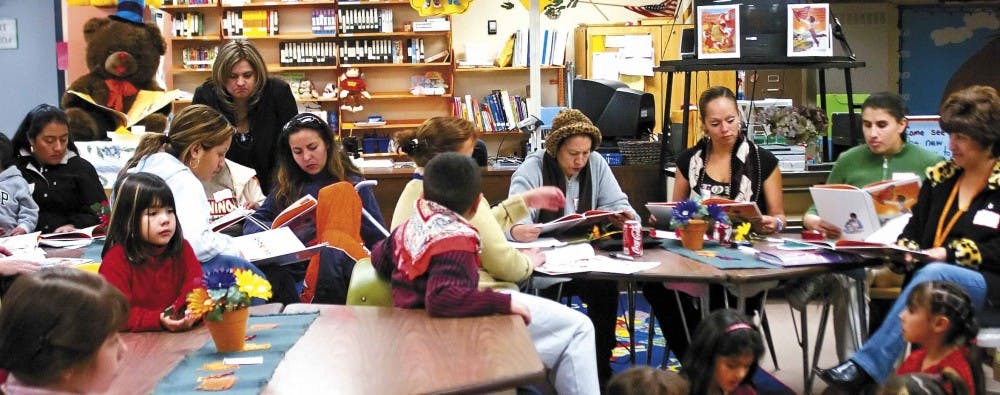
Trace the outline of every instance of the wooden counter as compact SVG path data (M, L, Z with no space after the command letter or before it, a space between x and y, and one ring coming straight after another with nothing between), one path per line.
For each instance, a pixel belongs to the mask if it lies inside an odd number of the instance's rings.
M648 216L648 211L644 208L646 202L655 201L658 188L659 171L655 165L635 165L633 166L614 166L612 170L622 189L628 196L631 204L644 219ZM411 180L414 169L410 168L392 169L363 169L365 178L378 181L379 185L375 189L375 194L384 218L387 224L391 223L396 202L407 182ZM490 167L483 170L481 182L484 196L492 206L504 200L508 195L513 168L494 168Z

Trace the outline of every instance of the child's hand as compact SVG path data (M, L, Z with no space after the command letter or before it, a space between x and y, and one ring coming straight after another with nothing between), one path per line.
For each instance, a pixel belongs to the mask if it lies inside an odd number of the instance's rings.
M10 232L7 233L7 236L14 236L19 235L26 234L26 231L22 228L18 226L18 227L13 228Z
M57 228L52 232L55 233L64 233L71 232L76 230L75 226L71 224L67 224Z
M512 299L511 304L510 310L512 314L520 315L524 321L525 325L530 325L531 319L531 314L529 309L524 305Z
M160 321L163 328L170 332L177 332L189 330L199 318L189 314L187 314L183 317L179 319L175 319L171 318L165 314L161 314Z

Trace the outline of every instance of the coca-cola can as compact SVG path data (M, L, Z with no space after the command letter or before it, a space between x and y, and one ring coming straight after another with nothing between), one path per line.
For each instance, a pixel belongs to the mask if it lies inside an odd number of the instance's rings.
M636 220L628 220L623 225L623 254L635 257L643 256L642 231L640 222Z

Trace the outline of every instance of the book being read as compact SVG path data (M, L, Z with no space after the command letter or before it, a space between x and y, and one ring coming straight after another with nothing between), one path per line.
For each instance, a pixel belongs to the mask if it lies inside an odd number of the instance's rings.
M711 198L701 201L702 205L716 204L725 212L731 221L740 221L759 222L764 216L755 202L742 202L729 199L719 198ZM673 207L680 202L651 202L646 204L646 207L655 218L658 224L669 224L672 216Z
M181 95L181 90L161 91L156 91L140 90L137 94L132 106L126 114L96 102L90 95L72 90L67 90L67 94L72 94L89 103L95 107L107 112L117 118L120 126L130 127L142 120L146 117L155 112L172 103L175 99Z
M594 225L610 222L611 218L615 215L624 213L624 211L589 210L583 213L576 213L567 215L545 223L534 224L534 226L540 229L542 234L558 234L576 230L586 231Z
M308 259L319 252L327 243L321 243L307 247L300 241L290 228L282 227L262 232L250 234L233 238L233 242L246 259L258 266L275 265L285 265L290 264Z
M913 177L900 180L886 180L867 185L861 188L845 184L816 185L810 188L810 192L820 217L842 229L842 239L847 240L864 240L883 226L886 222L903 214L909 214L912 207L916 202L920 187L920 178Z
M287 227L291 229L294 235L298 236L301 241L304 236L315 232L315 217L314 212L317 205L317 200L310 195L306 194L288 206L277 215L269 227L253 218L249 214L244 217L253 222L261 229L266 230L277 229L283 227ZM216 225L226 227L226 222L230 222L234 221L239 222L240 218L236 218L237 214L231 214L217 220L212 223ZM307 242L310 240L302 240Z

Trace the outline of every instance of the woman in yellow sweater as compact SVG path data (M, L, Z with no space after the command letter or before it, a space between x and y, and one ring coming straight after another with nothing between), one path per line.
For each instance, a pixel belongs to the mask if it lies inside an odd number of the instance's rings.
M534 267L544 263L544 256L536 250L519 251L511 247L505 236L505 231L518 221L529 214L528 208L559 209L565 204L564 196L558 188L544 187L532 190L520 195L510 197L491 209L485 199L480 199L480 205L471 222L479 231L482 245L479 287L518 290L517 284L530 276ZM423 123L418 129L395 133L395 140L400 149L414 160L418 166L411 181L404 188L394 210L391 227L396 228L413 214L415 201L423 194L422 170L424 165L439 153L456 152L471 155L478 137L475 125L468 121L449 117L434 117Z

